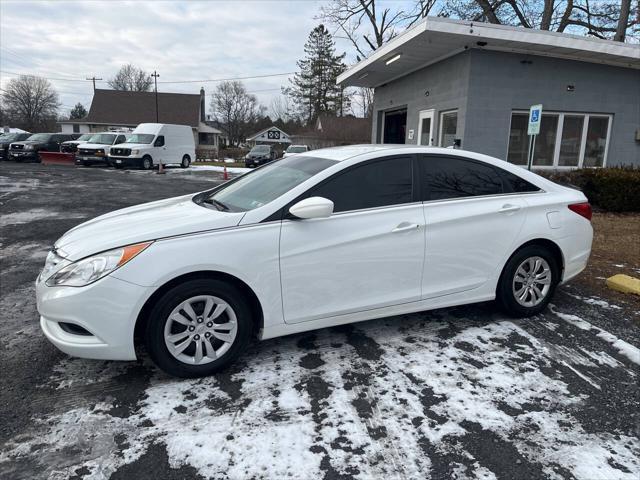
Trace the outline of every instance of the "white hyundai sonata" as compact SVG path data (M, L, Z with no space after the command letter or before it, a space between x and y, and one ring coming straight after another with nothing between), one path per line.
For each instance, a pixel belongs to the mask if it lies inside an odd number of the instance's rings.
M191 377L211 374L226 366L242 353L253 334L261 339L381 317L496 299L504 310L514 316L531 316L546 308L557 285L572 278L585 268L592 244L591 209L584 195L503 161L475 153L431 147L371 145L318 150L274 162L208 191L149 203L112 212L75 227L56 242L37 281L37 303L42 329L50 341L67 354L88 358L135 360L137 343L143 341L154 363L172 375Z

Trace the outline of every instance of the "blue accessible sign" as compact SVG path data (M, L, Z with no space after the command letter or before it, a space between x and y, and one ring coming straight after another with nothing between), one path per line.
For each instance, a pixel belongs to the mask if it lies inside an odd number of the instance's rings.
M540 130L540 126L542 113L542 104L537 104L539 105L534 105L530 107L529 119L528 126L528 135L538 135Z

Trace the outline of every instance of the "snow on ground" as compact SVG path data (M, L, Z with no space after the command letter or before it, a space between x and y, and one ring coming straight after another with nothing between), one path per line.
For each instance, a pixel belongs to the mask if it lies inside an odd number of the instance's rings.
M633 368L603 352L572 348L539 339L524 328L529 325L494 316L481 321L445 311L382 320L266 341L254 346L232 370L207 379L177 380L155 372L140 397L127 406L106 401L128 387L123 380L132 364L63 359L44 388L55 391L55 399L65 407L63 412L37 419L38 427L13 438L0 455L0 474L8 464L37 464L44 478L65 479L81 468L88 478L106 478L117 469L140 459L151 445L164 444L171 468L189 466L206 478L284 478L301 479L346 476L357 478L494 478L507 467L512 478L637 479L640 468L640 443L637 438L584 428L578 417L589 394L577 394L553 368L565 366L597 391L611 368L627 373L629 383L636 381ZM566 323L546 322L551 330L594 331L595 327L577 316L553 312ZM100 402L90 400L98 392L104 397Z
M193 164L187 169L183 169L184 172L190 169L196 171L204 171L223 172L225 168L220 166L204 165L197 165ZM227 167L228 173L245 173L251 171L251 168L237 167Z
M569 323L583 330L595 332L597 337L612 345L621 355L623 355L636 364L640 366L640 349L634 346L612 334L600 328L595 326L575 315L558 312L553 305L550 305L552 312L560 318Z
M67 212L63 212L41 208L35 208L30 210L4 214L0 216L0 227L4 227L23 224L40 220L48 220L60 218L84 218L86 215L79 213Z

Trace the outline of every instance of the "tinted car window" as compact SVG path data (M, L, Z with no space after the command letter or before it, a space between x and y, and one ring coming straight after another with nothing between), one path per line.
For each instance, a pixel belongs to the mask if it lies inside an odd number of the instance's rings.
M332 200L334 204L334 212L338 212L371 208L408 203L412 202L412 158L407 156L376 161L352 168L344 173L339 173L321 185L311 191L308 196L319 196Z
M119 135L116 140L115 143L116 144L124 143L126 141L126 137L123 135Z
M495 168L481 163L454 157L424 156L421 162L421 181L424 187L424 200L437 200L496 194L504 193L501 179Z
M540 188L534 185L520 177L504 170L500 170L500 174L503 180L503 184L506 192L518 193L535 192L540 191Z

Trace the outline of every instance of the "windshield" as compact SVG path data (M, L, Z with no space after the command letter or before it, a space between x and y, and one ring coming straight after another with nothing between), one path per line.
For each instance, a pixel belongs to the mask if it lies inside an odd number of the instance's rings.
M4 134L0 135L0 142L12 142L18 139L19 135L20 134L14 133L6 133L8 134Z
M88 141L89 143L104 144L110 145L114 143L113 142L116 136L115 134L94 134Z
M85 142L90 140L93 135L94 134L82 134L81 136L76 139L76 141L85 141Z
M287 148L286 152L289 153L300 153L308 151L306 150L308 149L304 146L291 146Z
M156 135L150 134L135 134L135 133L129 135L124 143L147 144L151 143Z
M268 153L270 150L270 146L266 145L256 145L251 149L250 153Z
M338 162L328 159L303 156L295 156L276 161L245 175L230 183L213 193L200 198L198 203L202 202L213 205L220 210L239 211L251 210L262 206L274 200L319 172Z
M34 134L27 138L27 141L47 142L51 136L50 134L42 133L40 134Z

